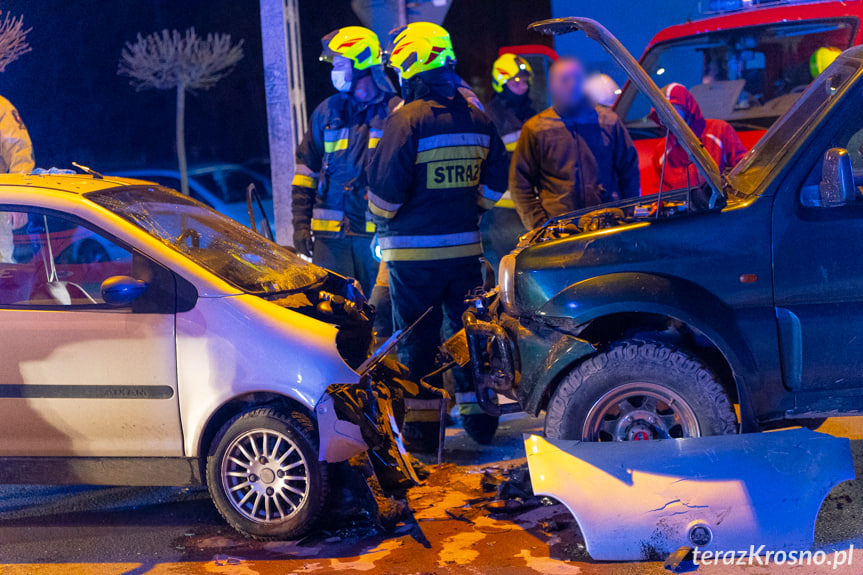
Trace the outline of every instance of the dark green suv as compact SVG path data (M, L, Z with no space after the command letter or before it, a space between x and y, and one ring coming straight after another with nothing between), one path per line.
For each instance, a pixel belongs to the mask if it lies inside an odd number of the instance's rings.
M703 148L637 63L603 27L588 19L569 18L538 23L535 27L552 34L582 29L609 51L637 86L649 96L662 121L687 148L706 185L605 206L556 218L521 238L518 248L500 262L500 288L475 300L464 319L479 403L492 415L519 408L533 414L546 410L545 432L549 437L598 441L619 441L749 432L837 415L858 415L863 409L863 267L863 169L863 47L845 51L807 90L733 171L721 175ZM515 399L517 404L500 402L500 395Z

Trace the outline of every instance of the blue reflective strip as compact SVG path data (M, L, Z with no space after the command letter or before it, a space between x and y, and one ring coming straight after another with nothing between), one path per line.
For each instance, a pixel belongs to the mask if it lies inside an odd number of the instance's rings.
M381 249L386 250L392 249L415 248L425 248L444 247L473 244L477 243L481 241L481 236L479 231L437 235L409 236L401 236L379 237L378 239Z
M337 141L341 139L347 139L349 136L349 129L345 128L340 130L324 130L324 142L330 142Z
M491 189L486 186L482 186L483 190L483 197L490 199L496 202L503 196L503 192L498 192Z
M371 129L370 128L369 133L370 138L380 138L383 134L383 130L375 129Z
M384 210L392 212L396 211L404 204L398 204L389 202L381 198L369 190L368 195L369 201L378 207Z
M457 133L453 134L443 134L419 139L417 151L420 152L432 149L454 146L474 145L488 148L490 141L490 135L474 133Z

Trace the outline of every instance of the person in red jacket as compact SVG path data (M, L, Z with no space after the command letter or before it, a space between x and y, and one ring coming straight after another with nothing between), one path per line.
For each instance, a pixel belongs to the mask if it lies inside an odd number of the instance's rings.
M672 105L704 145L706 150L716 162L721 173L735 166L747 151L744 145L735 131L729 124L721 120L704 118L700 108L692 94L682 84L672 83L662 89ZM673 134L669 134L667 150L665 148L665 140L658 146L654 155L654 165L658 178L662 178L661 191L675 190L703 183L695 166L690 160L686 151L677 141ZM655 110L651 110L650 117L656 124L661 124Z

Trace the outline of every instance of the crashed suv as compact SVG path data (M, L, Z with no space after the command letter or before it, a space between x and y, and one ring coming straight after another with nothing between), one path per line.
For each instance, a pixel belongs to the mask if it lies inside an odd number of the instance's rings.
M558 217L522 237L517 249L501 260L499 288L474 300L464 319L479 404L492 415L520 408L533 414L546 410L545 431L549 437L590 441L620 441L701 436L753 431L844 414L858 414L863 407L863 272L857 266L863 232L863 80L863 47L847 50L818 78L733 171L719 175L715 163L638 64L607 30L589 19L568 18L537 23L534 27L549 34L581 30L601 44L649 98L659 117L688 152L704 183L693 188L635 199Z

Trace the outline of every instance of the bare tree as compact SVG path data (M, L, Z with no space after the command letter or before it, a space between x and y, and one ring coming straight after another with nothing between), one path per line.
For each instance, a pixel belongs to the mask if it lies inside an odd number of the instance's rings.
M184 32L164 30L144 37L139 33L135 42L128 42L121 53L118 74L131 77L131 83L137 90L154 89L162 90L175 89L177 93L176 112L176 145L181 178L181 192L188 195L188 175L185 145L185 91L208 90L230 73L243 56L242 40L233 45L229 34L209 34L204 38L198 36L193 27Z
M7 12L0 23L0 72L3 72L8 65L27 52L32 51L26 40L26 36L32 30L29 28L25 29L23 25L23 16L15 17L11 17Z

